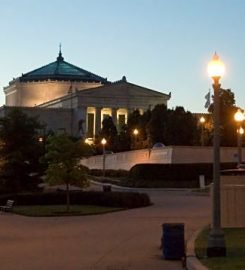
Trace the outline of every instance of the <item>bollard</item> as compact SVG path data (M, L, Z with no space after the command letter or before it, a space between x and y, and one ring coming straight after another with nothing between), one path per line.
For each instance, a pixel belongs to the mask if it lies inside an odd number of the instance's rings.
M205 176L203 175L199 175L199 186L201 189L205 188Z

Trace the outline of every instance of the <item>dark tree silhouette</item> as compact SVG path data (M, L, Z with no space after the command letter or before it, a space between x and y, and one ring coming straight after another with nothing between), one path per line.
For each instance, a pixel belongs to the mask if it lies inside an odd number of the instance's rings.
M236 141L237 136L237 132L236 131L237 127L235 122L234 119L234 115L238 108L235 105L235 97L233 92L229 89L221 89L220 92L220 125L221 145L224 146L234 146L238 143ZM213 114L213 102L209 107L208 111Z
M16 192L26 190L31 190L36 188L38 180L36 176L40 170L39 158L44 152L43 146L38 139L39 138L38 133L43 127L35 117L29 117L19 109L13 107L7 115L7 116L0 119L0 154L1 158L0 163L0 173L1 187L7 191L12 192Z

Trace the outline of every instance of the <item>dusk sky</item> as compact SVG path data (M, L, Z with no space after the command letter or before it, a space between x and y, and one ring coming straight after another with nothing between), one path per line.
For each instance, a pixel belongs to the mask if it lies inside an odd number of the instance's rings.
M54 61L58 55L59 43L62 43L62 51L65 61L73 64L113 81L120 80L124 74L129 82L166 93L172 92L172 97L169 103L169 107L181 106L192 112L207 112L204 107L206 94L213 83L206 73L206 66L216 50L226 66L226 73L221 82L223 88L229 88L234 92L237 105L244 109L245 101L245 0L239 0L85 0L21 0L0 0L0 25L1 39L0 62L0 86L2 90L13 78ZM4 105L4 95L1 89L0 100L0 105Z

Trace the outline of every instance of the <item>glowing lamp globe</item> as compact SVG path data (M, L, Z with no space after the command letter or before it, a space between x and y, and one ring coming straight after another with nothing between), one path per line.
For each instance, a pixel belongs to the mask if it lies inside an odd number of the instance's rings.
M104 145L107 143L106 139L104 137L101 141L101 144Z
M245 118L243 113L242 113L240 109L239 108L235 114L234 113L234 118L236 122L240 122L244 121Z
M138 129L134 129L133 133L136 137L139 133Z
M242 135L244 134L244 130L241 126L238 131L239 134Z
M225 67L224 63L220 60L219 56L215 53L211 61L209 62L207 70L208 70L208 73L211 78L220 78L224 75L225 71Z
M203 117L200 117L199 121L201 122L199 123L203 123L201 124L205 123L206 119L202 116Z

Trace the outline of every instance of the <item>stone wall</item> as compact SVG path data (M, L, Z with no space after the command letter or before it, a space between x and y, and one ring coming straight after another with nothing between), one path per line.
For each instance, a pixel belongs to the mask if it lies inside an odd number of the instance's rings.
M177 146L167 146L167 147L156 149L151 149L151 152L147 149L110 154L106 154L106 169L121 169L128 170L136 164L145 163L158 163L162 164L181 163L213 163L213 147L205 147ZM221 162L236 162L237 148L233 147L221 147ZM91 169L102 169L102 161L103 155L95 156L86 159L84 159L80 162ZM243 157L245 154L245 149L243 149Z
M17 80L7 87L3 88L6 96L5 103L8 106L21 106L25 107L26 106L31 107L36 106L41 104L58 98L67 95L72 85L72 91L75 92L75 90L80 90L97 87L102 85L99 83L78 82L62 81L57 81L49 80L45 81L23 82Z

